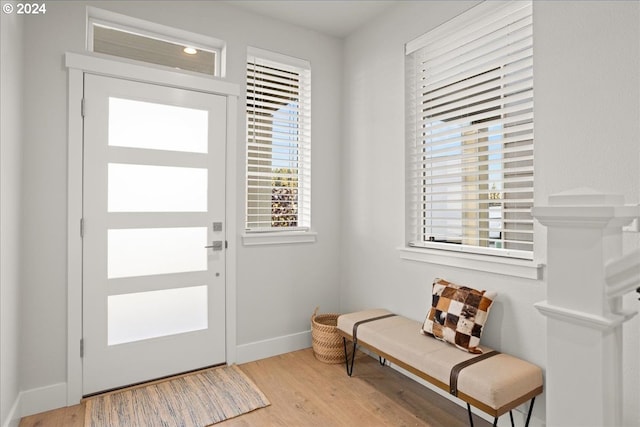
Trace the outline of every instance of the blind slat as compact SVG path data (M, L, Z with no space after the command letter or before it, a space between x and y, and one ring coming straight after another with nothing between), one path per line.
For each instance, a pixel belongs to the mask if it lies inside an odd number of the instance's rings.
M477 190L472 190L466 191L457 189L465 184L464 182L458 181L457 182L443 183L434 183L426 182L415 187L423 191L430 193L425 196L435 194L481 193L483 191ZM533 192L532 188L528 187L533 184L533 179L530 175L523 177L515 177L502 180L501 183L507 184L512 183L524 183L529 184L524 188L511 188L498 190L502 192L517 193ZM474 185L478 187L481 185L491 185L494 181L486 179L481 179L476 181L466 183L469 185ZM534 170L531 168L521 168L523 172L530 172ZM447 191L442 190L438 191L438 189L443 189ZM427 181L425 178L423 181Z

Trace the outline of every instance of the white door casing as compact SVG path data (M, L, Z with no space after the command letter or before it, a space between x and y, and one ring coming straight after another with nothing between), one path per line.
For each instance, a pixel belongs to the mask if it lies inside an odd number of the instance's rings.
M225 275L225 312L224 327L226 331L226 362L232 364L236 359L236 272L235 268L237 234L236 229L236 177L237 172L235 147L237 131L236 126L239 89L238 85L221 80L154 66L142 65L91 54L65 53L65 64L68 69L68 188L67 271L68 275L67 298L68 305L67 318L67 366L66 401L62 399L58 405L71 405L79 403L83 394L83 360L81 356L82 322L82 253L81 222L83 215L82 189L83 185L83 126L82 109L84 73L89 73L185 89L226 97L226 178L225 229L228 248L225 253L224 271Z

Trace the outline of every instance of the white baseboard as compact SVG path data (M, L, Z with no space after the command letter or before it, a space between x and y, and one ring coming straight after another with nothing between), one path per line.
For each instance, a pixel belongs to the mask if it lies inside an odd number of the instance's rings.
M259 341L246 344L237 345L236 360L237 363L245 363L278 355L307 348L311 347L311 330L303 332L287 335L266 340Z
M51 385L24 391L19 394L19 402L20 416L23 417L67 406L67 383L58 383Z
M20 395L18 395L6 418L2 423L2 427L18 427L21 418L19 409L20 405Z
M29 390L23 391L19 393L10 411L5 420L3 420L2 427L18 427L21 418L27 416L67 406L66 396L67 388L67 383L60 383Z

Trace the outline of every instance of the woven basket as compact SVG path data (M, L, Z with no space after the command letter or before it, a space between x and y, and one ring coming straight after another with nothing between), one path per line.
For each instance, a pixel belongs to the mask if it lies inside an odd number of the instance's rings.
M330 313L326 314L317 314L318 308L316 308L311 318L312 334L312 345L314 354L317 359L325 363L335 364L336 363L343 363L345 359L343 345L341 337L337 331L337 319L339 314Z

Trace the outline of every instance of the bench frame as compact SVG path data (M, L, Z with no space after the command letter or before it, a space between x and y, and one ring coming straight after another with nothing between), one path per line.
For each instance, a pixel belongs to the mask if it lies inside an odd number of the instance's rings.
M428 382L449 393L451 386L406 363L373 346L359 340L355 341L351 335L338 329L337 332L342 336L345 356L345 363L348 376L352 377L357 345L363 347L379 356L380 364L384 366L384 359L395 364ZM497 426L498 418L509 411L510 416L511 426L515 427L512 411L514 408L531 400L526 419L525 427L528 427L530 420L536 396L542 393L543 387L541 386L497 409L492 408L487 405L464 393L458 392L457 397L466 402L470 425L473 427L473 422L471 405L494 417L493 427ZM347 345L347 341L353 342L353 350L350 358L348 354Z

